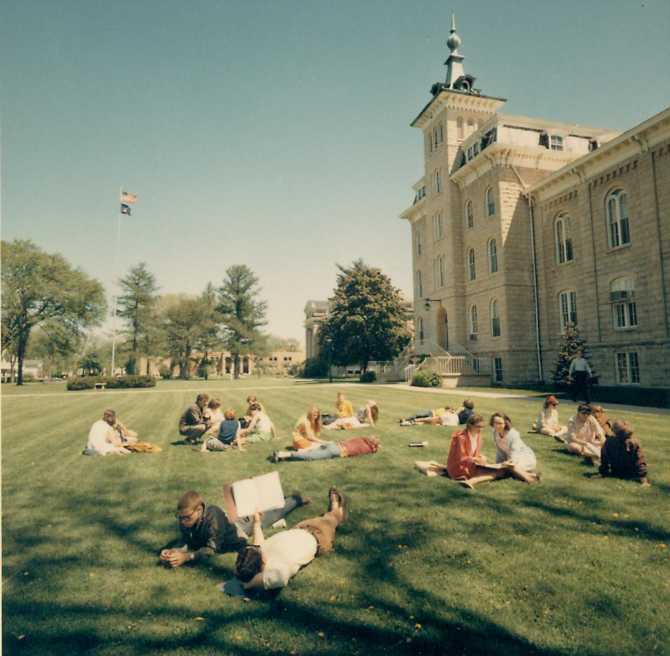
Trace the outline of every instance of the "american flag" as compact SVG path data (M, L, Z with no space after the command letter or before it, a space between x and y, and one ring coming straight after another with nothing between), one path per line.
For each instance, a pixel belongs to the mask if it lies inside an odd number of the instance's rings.
M131 214L131 210L130 206L127 205L122 203L120 207L120 213L123 214L130 216Z
M126 204L133 204L137 202L137 195L135 194L123 191L121 194L121 203Z

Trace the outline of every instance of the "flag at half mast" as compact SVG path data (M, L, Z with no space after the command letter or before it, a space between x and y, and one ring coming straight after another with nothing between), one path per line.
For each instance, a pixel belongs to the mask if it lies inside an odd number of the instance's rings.
M133 204L137 202L137 195L129 192L122 191L120 200L122 204Z

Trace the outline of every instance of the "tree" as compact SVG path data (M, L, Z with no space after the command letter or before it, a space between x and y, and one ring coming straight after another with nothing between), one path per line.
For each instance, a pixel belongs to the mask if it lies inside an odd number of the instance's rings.
M245 265L233 265L226 270L226 277L218 291L218 298L219 302L217 308L224 326L224 344L231 354L233 361L235 378L239 378L240 372L240 355L253 352L255 347L263 345L264 337L258 329L266 324L265 317L267 306L266 302L257 300L260 290L258 283L258 279L250 268Z
M23 385L23 365L31 333L34 328L49 322L58 322L65 332L79 336L86 327L99 324L104 316L106 307L104 289L100 282L89 277L79 269L73 269L61 254L48 254L29 241L16 240L12 242L2 242L2 303L3 327L7 332L3 337L3 349L6 343L14 346L18 364L17 385Z
M42 360L46 377L50 377L54 374L61 375L75 369L77 364L77 354L82 346L82 336L68 331L56 321L49 321L36 328L31 338L26 357Z
M580 335L576 326L568 326L563 337L563 340L559 347L558 355L553 376L553 382L557 385L569 385L569 370L571 361L574 359L578 351L582 351L585 357L589 362L593 377L595 377L595 370L590 361L591 355L585 340Z
M177 360L180 370L179 378L186 379L190 378L190 361L194 350L204 337L203 317L210 310L202 298L177 297L166 308L163 320L163 327L168 350L171 356Z
M201 333L195 346L197 350L201 351L203 355L198 365L198 373L207 380L211 363L209 356L210 352L221 346L223 342L221 332L220 317L217 311L217 297L214 285L210 281L200 297L203 305L203 314L201 318Z
M125 320L130 353L126 369L128 374L136 374L137 359L140 354L149 355L146 349L153 336L153 329L157 320L155 309L159 289L154 276L147 268L146 263L142 262L131 268L127 275L119 281L120 286L122 291L117 300L117 315Z
M96 376L100 374L102 370L102 366L100 362L100 358L97 352L93 351L88 351L77 364L82 371L84 376Z
M348 268L339 266L337 285L329 314L320 333L321 352L330 354L333 363L339 365L359 363L363 372L367 370L370 360L388 361L396 357L410 341L407 319L400 291L392 285L390 278L382 273L379 269L367 266L362 260L357 260Z

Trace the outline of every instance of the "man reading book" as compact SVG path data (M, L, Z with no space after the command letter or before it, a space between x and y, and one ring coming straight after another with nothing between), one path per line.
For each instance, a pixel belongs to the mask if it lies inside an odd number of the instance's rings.
M172 567L180 567L186 563L205 560L214 554L238 551L245 547L249 535L253 527L252 519L248 517L229 517L219 506L207 504L197 491L188 491L178 500L176 516L179 522L180 537L164 547L160 553L160 562ZM285 500L284 507L264 513L262 525L267 528L301 505L305 505L311 501L296 491ZM183 546L176 547L177 543Z
M329 490L329 510L324 515L299 522L295 527L277 533L265 540L260 516L257 512L254 516L252 543L238 553L235 569L235 574L246 590L259 589L269 590L285 587L293 576L304 566L311 562L315 557L326 554L332 550L337 529L346 519L346 504L343 495L334 487Z

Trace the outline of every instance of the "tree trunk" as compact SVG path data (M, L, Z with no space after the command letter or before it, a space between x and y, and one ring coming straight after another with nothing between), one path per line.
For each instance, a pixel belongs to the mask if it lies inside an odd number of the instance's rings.
M29 336L29 331L24 334L22 332L19 336L17 343L17 358L18 362L17 381L17 386L24 384L23 377L23 367L28 340Z
M240 377L240 355L239 353L235 353L234 355L233 353L234 367L234 379L239 379Z

